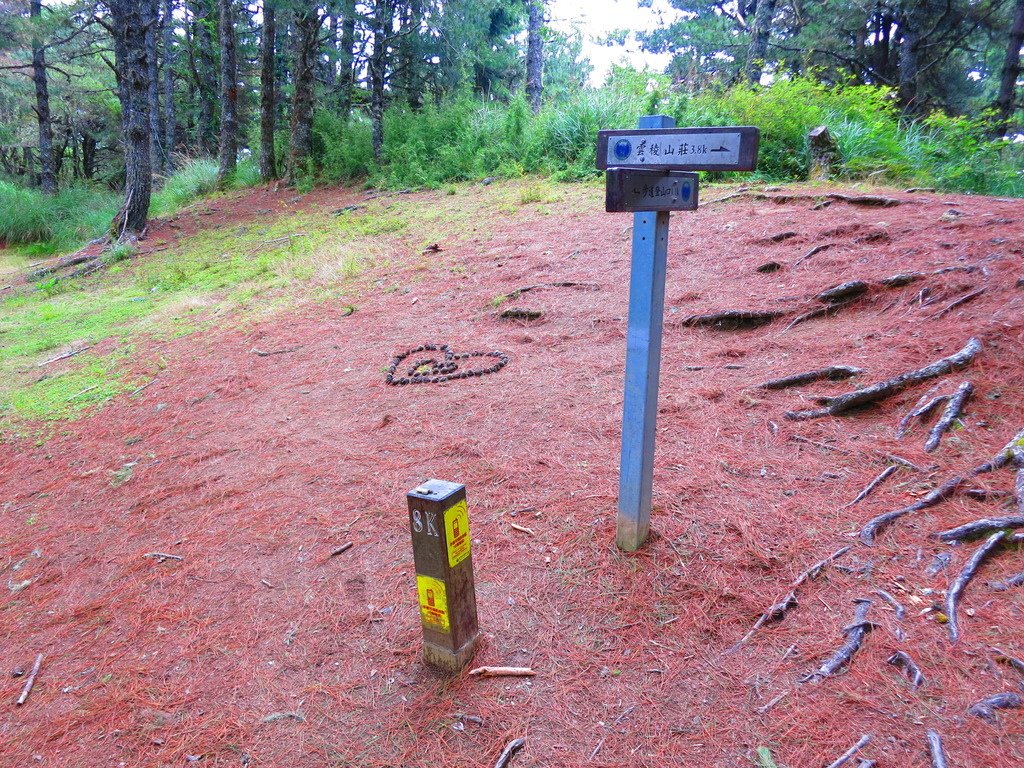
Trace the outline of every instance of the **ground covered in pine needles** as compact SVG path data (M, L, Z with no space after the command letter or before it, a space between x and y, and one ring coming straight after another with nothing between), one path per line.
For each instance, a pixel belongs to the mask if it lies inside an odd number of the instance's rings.
M708 189L699 212L672 216L651 540L636 555L614 547L631 217L604 213L598 186L543 188L494 186L373 198L350 190L320 190L306 197L269 189L203 204L154 227L129 263L98 279L97 292L173 252L181 238L206 231L235 232L318 206L325 219L385 216L395 226L366 227L378 249L360 271L326 239L307 270L273 286L274 310L221 313L208 305L199 331L140 336L119 363L126 384L70 421L38 434L23 420L0 445L0 763L6 765L123 766L491 766L511 738L526 739L514 766L825 766L870 734L849 765L931 766L925 733L939 733L951 765L1008 768L1024 762L1024 709L998 709L981 718L967 710L990 695L1023 692L1024 587L992 588L1024 570L1022 545L1005 534L966 587L958 606L960 639L952 643L944 594L985 538L948 545L931 534L977 518L1017 514L1014 465L979 475L942 502L901 517L866 546L857 535L871 517L911 504L948 479L994 457L1024 426L1024 202L934 193L806 188ZM405 493L428 476L467 484L483 644L474 663L532 667L534 678L443 678L423 667ZM509 355L498 373L441 383L387 386L384 372L393 356L426 342ZM971 362L865 408L799 421L785 414L815 407L814 397L848 392L953 355L973 337L982 344ZM922 447L942 406L897 440L899 422L930 389L949 395L970 381L974 392L932 453ZM769 379L832 365L862 369L854 378L776 389L757 388ZM805 570L850 546L794 589L795 600L740 642ZM861 645L833 674L812 674L853 636ZM924 677L918 686L887 659L906 652ZM814 297L850 280L867 284L836 302ZM726 310L764 317L762 322L691 320ZM15 706L37 654L44 656L26 703ZM852 500L889 465L897 467L862 502ZM74 356L47 364L54 376L79 364ZM864 622L854 618L861 598L873 600ZM291 223L261 238L289 237ZM885 278L920 272L895 287Z

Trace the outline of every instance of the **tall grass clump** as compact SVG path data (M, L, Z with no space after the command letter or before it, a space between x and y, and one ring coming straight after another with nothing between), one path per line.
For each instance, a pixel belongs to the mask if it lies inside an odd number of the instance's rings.
M150 209L150 216L168 215L200 197L212 194L217 188L218 164L216 160L205 158L187 160L174 174L167 178L162 188L155 192L151 200Z
M0 240L9 245L31 245L27 252L34 255L42 255L73 247L103 234L117 209L120 199L112 193L83 186L68 187L55 196L48 196L39 191L0 181Z

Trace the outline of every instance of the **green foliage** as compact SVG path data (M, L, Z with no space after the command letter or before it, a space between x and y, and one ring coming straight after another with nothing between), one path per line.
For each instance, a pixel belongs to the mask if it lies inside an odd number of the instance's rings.
M10 245L36 244L29 252L34 255L42 255L73 247L103 233L117 209L119 200L115 195L82 186L69 188L54 196L48 196L34 189L28 189L0 180L0 240Z
M162 188L152 196L149 215L156 216L167 215L201 197L211 195L217 188L217 180L218 164L214 159L191 159L166 180Z

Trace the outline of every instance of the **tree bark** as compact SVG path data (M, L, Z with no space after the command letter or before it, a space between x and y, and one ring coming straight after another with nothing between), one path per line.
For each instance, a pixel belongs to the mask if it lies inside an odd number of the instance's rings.
M767 52L777 0L758 0L754 18L751 42L748 51L745 72L748 82L755 85L760 84Z
M266 183L278 177L275 147L275 125L276 121L275 74L276 21L273 0L264 0L260 55L261 69L260 141L260 176Z
M526 93L532 112L536 115L540 111L542 100L543 80L543 42L541 32L544 14L544 0L529 0Z
M354 82L353 64L354 54L356 20L355 15L355 0L343 0L342 7L341 34L339 57L339 73L337 85L339 111L342 118L347 120L351 111L352 93Z
M125 164L125 201L111 224L112 236L119 238L129 233L141 233L146 226L152 186L151 172L149 103L148 96L150 71L147 58L146 33L151 23L149 3L132 0L108 0L115 53L115 64L120 85L119 94L121 99Z
M319 14L315 0L304 0L303 7L296 9L294 20L295 39L294 89L290 130L291 139L289 169L289 181L294 185L300 175L308 170L307 165L311 155L316 55L318 50L318 35L322 19Z
M1003 136L1007 131L1014 111L1017 81L1021 72L1020 50L1024 42L1024 0L1016 0L1013 22L1009 33L1008 44L1003 64L999 91L993 106L995 111L993 131L993 136Z
M905 113L912 114L920 112L920 105L918 101L918 84L920 68L919 57L920 32L918 14L911 8L904 13L900 21L900 31L898 96Z
M168 176L174 172L174 152L176 145L177 123L174 99L174 69L175 53L174 49L175 27L174 15L175 0L163 0L163 110L163 131L164 171Z
M161 134L159 90L159 73L158 42L160 32L158 28L159 16L159 0L141 0L149 5L147 12L151 21L145 32L148 73L148 85L147 96L149 107L151 168L154 174L159 175L163 172L163 153L161 141Z
M213 52L213 41L211 33L210 9L209 0L199 0L195 12L193 37L197 54L197 63L195 75L195 83L199 98L199 112L197 116L197 136L200 147L205 155L213 155L216 146L214 126L214 113L216 73Z
M220 70L221 94L221 115L218 160L218 184L223 185L236 170L238 146L238 124L237 117L238 83L235 20L233 0L218 0L219 12L219 30L221 55Z
M45 194L54 195L57 191L57 177L54 166L53 145L53 132L49 101L48 82L43 44L35 28L32 39L32 61L33 79L35 87L36 105L35 109L38 123L38 138L41 170L40 179L40 187ZM30 15L35 26L41 22L42 0L31 0Z
M393 21L393 0L377 0L372 23L373 49L369 59L368 71L370 82L370 112L372 127L372 143L374 158L380 162L383 145L383 122L385 103L387 49Z

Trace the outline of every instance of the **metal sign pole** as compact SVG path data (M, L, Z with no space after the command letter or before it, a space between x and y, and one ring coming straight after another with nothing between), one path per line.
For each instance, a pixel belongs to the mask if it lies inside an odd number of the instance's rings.
M669 211L639 212L634 214L628 321L617 531L617 545L628 552L637 550L648 536L652 501L653 466L665 290ZM640 118L639 129L669 129L675 126L674 118L655 115Z

